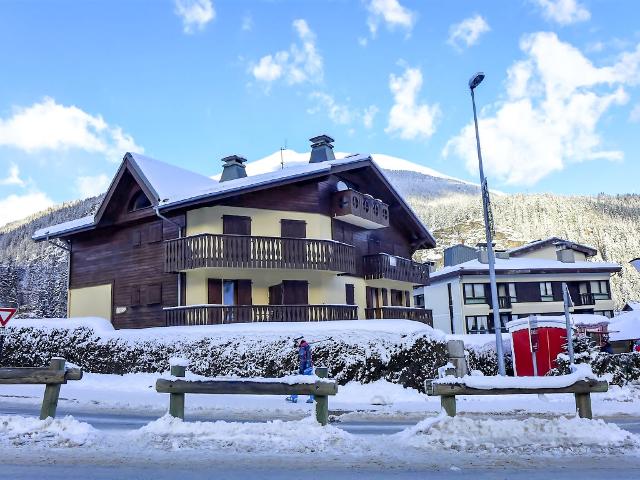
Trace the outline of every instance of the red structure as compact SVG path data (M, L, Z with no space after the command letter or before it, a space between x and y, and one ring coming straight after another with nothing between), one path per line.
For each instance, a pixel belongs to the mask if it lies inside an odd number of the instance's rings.
M539 377L545 375L548 371L556 366L556 357L565 350L566 338L566 325L564 319L553 317L532 316L511 321L507 326L511 335L514 370L516 376L533 376L536 372ZM537 372L534 371L533 360L535 352Z

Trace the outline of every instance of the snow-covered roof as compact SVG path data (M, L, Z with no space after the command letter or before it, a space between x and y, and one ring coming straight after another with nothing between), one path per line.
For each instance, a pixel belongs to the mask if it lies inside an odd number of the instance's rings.
M635 340L640 339L640 312L636 311L632 311L630 312L626 312L616 316L610 321L609 328L609 340L614 341Z
M35 239L45 239L49 236L54 236L61 233L69 233L89 227L94 225L94 215L90 215L62 223L46 227L36 230L32 236Z
M588 256L593 256L597 254L597 250L590 246L581 244L557 237L548 237L550 238L536 240L525 244L519 247L509 249L508 251L511 256L518 256L530 251L534 251L539 249L558 244L564 245L568 248L581 252Z
M634 301L628 301L623 308L624 311L639 311L640 309L640 302Z
M137 168L140 175L148 181L148 186L156 192L157 196L155 200L162 201L172 198L181 198L189 195L189 192L215 188L218 182L207 176L167 163L136 153L130 153L129 156L132 161L133 168Z
M514 258L504 259L496 258L495 264L496 272L505 274L510 273L517 274L528 273L564 271L568 272L585 270L590 271L615 272L620 271L621 267L617 263L601 262L574 262L572 263L555 260L531 258ZM488 274L489 270L488 264L481 263L479 260L475 259L457 265L446 267L430 274L431 283L453 276Z

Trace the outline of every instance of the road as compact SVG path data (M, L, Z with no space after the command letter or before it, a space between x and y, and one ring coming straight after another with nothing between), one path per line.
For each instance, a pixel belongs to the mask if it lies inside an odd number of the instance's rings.
M416 460L415 465L410 463L387 468L382 460L371 463L358 463L357 459L317 461L309 460L282 459L276 456L270 459L249 457L249 461L222 456L205 459L194 457L194 461L172 461L164 465L156 461L146 464L119 464L116 459L110 462L73 458L59 458L26 464L25 458L0 459L2 478L21 479L44 478L48 480L100 479L134 479L173 480L177 478L200 479L211 478L232 480L298 478L365 479L415 479L427 476L431 479L451 478L470 479L537 479L604 478L615 472L617 478L635 478L640 467L640 458L631 456L615 456L595 459L582 456L568 456L551 459L547 457L541 458L510 459L467 454L450 453ZM76 419L90 424L100 430L114 433L137 429L157 418L155 414L105 413L84 412L74 408L73 413L60 408L58 412L59 416L72 413ZM387 440L387 435L399 432L414 423L366 420L361 421L336 422L335 425L355 435L367 435L384 444ZM0 407L0 414L37 415L37 407L3 403ZM618 417L606 419L633 433L640 434L640 418ZM219 418L191 416L186 420L226 420Z

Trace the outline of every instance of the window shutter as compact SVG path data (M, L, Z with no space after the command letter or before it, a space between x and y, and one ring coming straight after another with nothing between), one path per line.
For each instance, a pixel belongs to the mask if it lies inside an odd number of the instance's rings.
M345 284L345 288L346 304L349 305L355 305L355 288L354 284Z
M132 286L130 290L130 305L132 306L136 306L140 305L140 287L138 286Z
M405 291L405 306L407 307L411 307L411 295L409 291Z
M162 241L162 225L159 221L149 225L148 230L148 243L157 243Z
M146 302L145 300L146 305L152 305L161 303L161 284L151 284L146 286Z
M132 246L136 247L141 245L141 232L138 228L132 232L132 236L131 240Z

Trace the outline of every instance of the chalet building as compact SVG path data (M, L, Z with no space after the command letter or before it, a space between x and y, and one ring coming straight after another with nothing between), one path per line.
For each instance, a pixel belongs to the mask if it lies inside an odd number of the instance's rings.
M609 281L611 275L622 270L618 264L601 262L586 261L598 252L593 248L554 237L529 243L517 248L496 252L496 270L501 327L506 332L505 325L510 320L531 315L564 315L562 283L567 283L570 295L574 304L574 313L603 315L609 318L613 317L614 303L612 299ZM486 245L477 249L458 244L444 251L445 267L430 274L430 285L415 289L415 302L432 310L435 328L451 333L465 334L494 332ZM473 249L475 258L469 259Z
M368 155L352 155L339 160L334 157L332 139L325 135L313 138L309 163L254 176L246 176L244 157L226 156L220 181L134 153L127 153L95 215L38 230L32 239L56 243L70 250L68 316L98 316L110 319L116 328L128 328L266 321L312 321L395 318L431 322L431 311L413 306L413 286L429 282L429 266L410 260L415 250L435 247L434 238Z

